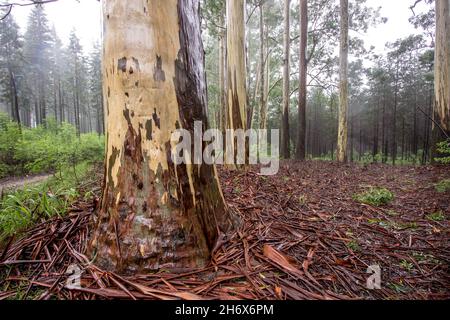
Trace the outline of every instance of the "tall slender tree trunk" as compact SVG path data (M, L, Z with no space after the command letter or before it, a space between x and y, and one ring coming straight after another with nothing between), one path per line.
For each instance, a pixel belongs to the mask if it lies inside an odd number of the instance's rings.
M450 0L436 0L436 37L435 60L435 108L441 128L446 131L447 135L450 135Z
M405 145L406 141L405 140L405 120L406 119L402 118L402 133L401 150L401 160L404 161L405 159Z
M379 151L379 116L380 102L380 98L379 93L378 91L377 98L377 103L375 107L374 124L373 146L373 150L372 154L373 162L377 161L376 160L376 156L378 155Z
M219 120L220 124L220 128L221 132L225 132L226 126L226 117L227 113L226 100L225 92L226 94L225 85L225 68L226 62L225 64L226 56L226 31L220 31L219 40L219 87L220 113L219 111L220 118ZM224 26L224 17L221 13L220 20L220 27Z
M340 42L340 95L339 118L338 143L337 144L338 149L337 156L338 161L342 163L347 162L348 158L347 154L348 128L347 124L348 118L348 51L349 47L348 28L349 24L348 7L348 0L340 0L341 21Z
M97 122L96 126L98 135L100 136L102 133L102 126L101 111L101 107L99 107L99 101L97 96L96 103L96 118Z
M14 73L11 68L8 68L9 73L10 77L10 81L12 94L12 113L14 121L16 121L19 127L20 132L21 130L21 119L19 109L19 104L16 79Z
M350 162L353 162L354 160L354 140L355 136L354 123L354 114L353 109L355 108L352 108L351 113L350 120L349 118L350 124L350 133L349 137L350 143Z
M188 130L193 135L195 119L203 121L203 129L207 129L206 118L206 86L204 64L204 54L201 37L198 0L133 0L125 2L121 0L103 0L105 35L104 39L103 90L105 96L107 125L106 169L102 202L95 233L89 244L89 252L97 257L97 263L107 269L122 272L143 272L158 269L181 270L205 266L220 232L225 232L226 224L225 206L215 168L211 165L175 164L171 156L173 146L172 133L178 129Z
M65 93L61 92L61 114L60 112L61 116L61 122L65 122L66 120L65 103L64 94Z
M396 71L394 99L394 105L392 123L392 142L393 140L392 147L392 163L395 167L397 157L397 153L398 149L397 144L397 116L398 102L399 80L399 62L397 62Z
M227 0L227 101L228 107L227 128L232 130L247 129L247 105L246 76L246 61L245 38L245 0ZM232 143L235 157L237 156L237 144L234 138L231 142Z
M305 160L306 154L306 110L307 88L306 82L307 80L307 45L308 23L308 7L307 0L300 0L300 37L299 78L299 89L298 124L298 128L296 152L296 160Z
M284 0L284 48L283 71L283 103L282 126L282 137L281 154L284 159L290 159L290 128L289 124L290 90L290 0Z
M261 1L259 8L260 12L259 30L260 40L260 88L259 92L260 104L259 109L260 113L259 120L259 126L261 129L265 129L266 115L266 102L265 98L266 86L266 59L268 58L266 54L267 53L266 48L266 36L267 28L264 24L264 1Z
M384 83L383 85L383 98L382 117L382 146L381 144L382 150L382 162L385 163L387 162L387 156L388 158L387 151L387 144L386 125L386 87Z
M35 121L35 123L36 127L41 124L40 117L40 109L39 100L35 98L34 105Z
M263 95L264 97L263 108L261 114L260 129L267 129L268 115L268 105L270 85L270 60L271 56L270 54L269 45L268 28L265 28L265 57L266 55L265 67L264 78L265 76L264 85Z
M418 128L417 119L418 97L418 89L416 85L413 86L414 90L414 104L413 121L413 125L412 144L412 153L413 153L415 157L417 157L418 149L418 133L417 126Z
M434 117L433 110L433 99L434 101L433 93L433 89L431 88L429 89L428 100L427 117L425 117L425 135L423 143L422 165L425 165L431 159L433 163L433 151L435 149L430 147L431 142L433 139L432 135L435 133L436 126L432 123L431 119Z

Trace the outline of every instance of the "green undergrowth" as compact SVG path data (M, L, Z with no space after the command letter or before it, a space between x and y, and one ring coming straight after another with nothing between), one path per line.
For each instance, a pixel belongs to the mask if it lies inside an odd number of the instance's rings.
M94 166L87 162L83 162L72 167L66 167L46 181L38 184L26 186L20 189L7 191L3 194L0 200L0 244L13 235L18 235L25 230L35 224L53 217L65 215L70 206L79 198L89 196L83 190L82 186L94 179L95 174L93 174Z
M436 191L440 193L444 193L450 190L450 179L446 179L437 183L435 186Z
M394 199L394 195L392 192L385 188L379 188L371 187L369 190L359 194L355 194L353 197L354 200L361 203L376 206L380 206L388 204Z
M104 156L104 137L94 133L88 133L78 136L74 126L67 123L57 123L56 120L50 118L46 120L45 124L34 128L19 127L17 123L13 122L7 115L0 113L0 179L6 177L40 173L57 172L68 166L75 166L83 162L88 161L95 162L102 161Z

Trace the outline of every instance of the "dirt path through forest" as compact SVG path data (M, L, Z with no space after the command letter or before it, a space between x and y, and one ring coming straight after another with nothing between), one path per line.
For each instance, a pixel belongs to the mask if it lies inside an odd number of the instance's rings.
M37 184L46 180L52 176L52 174L40 174L38 175L27 176L21 177L13 177L0 180L0 194L1 194L3 190L10 189L16 189L29 185Z

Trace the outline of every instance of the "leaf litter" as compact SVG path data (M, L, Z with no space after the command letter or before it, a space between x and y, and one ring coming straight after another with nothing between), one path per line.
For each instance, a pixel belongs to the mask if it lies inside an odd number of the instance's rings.
M67 216L52 219L31 228L18 239L12 238L0 250L0 299L159 299L164 300L233 299L293 300L422 299L450 299L450 228L450 193L437 193L435 184L450 177L449 167L427 167L371 165L340 165L328 162L304 162L285 161L277 176L264 177L257 174L258 167L241 172L219 169L223 191L229 209L241 218L242 225L214 250L211 264L205 268L181 274L162 272L125 276L105 271L94 265L85 254L92 219L99 202L100 186L93 189L97 197L92 201L81 200L74 204ZM396 195L391 203L377 207L356 202L353 195L373 187L387 188ZM82 267L81 288L67 287L67 269L72 263ZM381 268L381 290L370 290L367 286L368 268L377 265ZM443 216L435 221L428 217L437 211Z

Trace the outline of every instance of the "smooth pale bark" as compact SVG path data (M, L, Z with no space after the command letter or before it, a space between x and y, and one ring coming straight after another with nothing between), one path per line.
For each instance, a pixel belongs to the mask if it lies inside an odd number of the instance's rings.
M220 102L220 130L225 133L226 126L226 122L227 108L226 101L225 78L226 56L226 31L220 31L219 40L219 92L220 98L219 96ZM224 19L222 14L220 18L220 26L224 26Z
M450 135L450 0L436 0L436 38L435 61L435 109L438 116L441 127Z
M259 109L260 113L259 120L259 125L260 129L265 129L266 125L266 117L267 111L266 100L267 68L267 58L268 60L267 51L267 47L266 43L267 35L267 28L264 24L264 1L262 1L259 6L260 12L259 30L260 38L260 76L260 105Z
M300 58L299 67L299 89L298 122L298 128L296 152L296 160L305 160L306 156L306 110L307 88L306 80L307 82L307 45L308 23L308 7L307 0L300 0L300 53L299 60Z
M339 115L339 122L337 150L337 160L342 163L347 162L348 158L347 152L348 132L348 124L347 126L348 118L348 50L349 46L348 29L349 24L348 9L348 0L340 0L341 21L340 50L340 92Z
M202 120L206 130L206 86L204 66L204 54L201 37L198 0L130 0L103 0L104 26L103 88L105 99L105 113L107 128L106 164L103 197L94 235L90 242L89 252L103 268L124 273L144 272L157 269L180 270L201 267L207 264L220 232L225 232L228 225L224 201L214 166L176 164L172 162L171 149L177 142L171 141L172 133L179 128L187 129L193 138L194 120Z
M266 58L265 65L264 79L263 100L263 107L261 111L261 114L260 129L267 129L267 125L268 103L268 99L270 87L270 58L271 58L269 50L269 45L268 30L266 27L265 32L265 54Z
M282 137L281 154L284 159L290 159L290 149L289 147L290 143L289 120L290 92L290 0L284 0L284 49L283 82L283 103L282 126Z
M244 18L245 0L227 0L227 99L228 109L227 128L233 130L242 129L247 130L247 103L246 80L246 61L245 38L245 25ZM237 151L237 144L233 139L232 142L236 157Z

